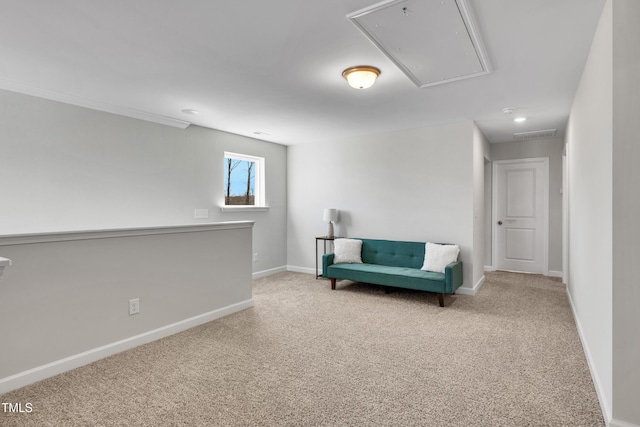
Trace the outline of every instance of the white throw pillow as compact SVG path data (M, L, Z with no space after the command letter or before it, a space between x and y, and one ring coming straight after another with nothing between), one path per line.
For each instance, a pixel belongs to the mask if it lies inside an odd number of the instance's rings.
M362 263L361 255L362 245L362 241L355 239L336 239L334 242L334 264L343 263Z
M444 273L446 266L452 262L457 261L459 250L459 245L444 245L431 243L427 242L425 246L425 255L423 267L420 269L435 272Z

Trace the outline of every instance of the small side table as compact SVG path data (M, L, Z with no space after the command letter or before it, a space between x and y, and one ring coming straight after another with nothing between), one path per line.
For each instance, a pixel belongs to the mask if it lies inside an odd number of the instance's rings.
M317 236L319 237L315 237L316 241L316 246L315 250L316 258L316 279L317 279L324 276L318 274L318 241L323 241L323 254L326 254L327 248L327 241L333 241L336 239L342 238L337 236L332 237L326 236Z

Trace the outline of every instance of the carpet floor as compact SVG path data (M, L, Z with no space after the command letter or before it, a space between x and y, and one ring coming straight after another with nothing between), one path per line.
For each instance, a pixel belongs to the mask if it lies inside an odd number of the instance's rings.
M493 426L605 426L563 284L556 278L494 271L487 274L485 283L476 296L457 295L445 297L446 308L439 307L436 294L399 289L387 295L382 287L345 281L338 282L337 290L331 291L327 282L302 273L284 273L253 281L254 307L0 396L0 402L31 403L32 413L0 413L1 426Z

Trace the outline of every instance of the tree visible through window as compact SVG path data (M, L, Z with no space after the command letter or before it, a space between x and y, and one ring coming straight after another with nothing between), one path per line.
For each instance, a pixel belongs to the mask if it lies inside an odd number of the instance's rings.
M262 166L264 159L256 157L232 153L225 153L224 162L224 187L225 205L230 206L263 206L262 175Z

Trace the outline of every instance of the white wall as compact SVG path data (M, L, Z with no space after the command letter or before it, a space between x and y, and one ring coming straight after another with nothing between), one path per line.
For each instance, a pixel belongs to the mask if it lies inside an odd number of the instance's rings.
M493 198L492 191L493 165L490 159L485 159L484 181L485 197L484 203L485 221L485 254L484 265L487 267L491 267L493 262L492 259L492 238L493 216L492 204Z
M613 137L612 106L613 93L612 84L612 11L611 0L605 6L571 110L566 139L567 143L569 178L569 275L568 291L604 412L606 418L611 418L613 397L612 372L612 213L612 175L613 171L612 154Z
M473 239L474 243L473 256L473 282L476 286L484 282L485 250L486 246L485 241L485 228L486 224L485 215L485 159L489 156L490 149L489 142L474 122L473 129Z
M464 264L464 288L471 288L473 284L474 260L473 208L474 200L473 123L469 121L425 128L406 130L346 139L325 144L298 145L289 147L288 158L289 179L288 184L288 265L293 269L312 272L315 264L314 237L326 234L326 224L322 222L323 207L332 207L340 210L340 218L336 226L336 236L457 243L461 246L461 259Z
M517 141L506 143L491 144L491 157L493 161L545 157L549 157L549 247L548 262L549 270L558 275L562 270L562 196L561 192L562 184L562 154L564 146L562 138L551 138L527 141Z
M638 281L638 247L640 240L640 169L638 165L640 158L640 146L638 138L640 134L640 81L640 28L637 21L640 16L640 3L636 0L616 0L613 4L613 231L613 418L640 426L640 287Z
M0 284L0 324L4 325L0 355L0 394L115 353L252 306L251 267L252 222L212 224L193 224L185 226L88 233L64 233L19 237L0 237L0 252L12 261L12 265L6 268ZM128 300L139 298L140 313L132 316L128 315Z
M286 266L286 147L214 130L193 126L184 130L0 90L0 181L4 184L0 201L0 235L46 231L184 224L199 222L239 220L255 220L253 251L259 253L259 262L252 265L255 272ZM266 199L271 208L268 212L236 213L221 213L219 207L223 202L223 151L237 152L266 158ZM194 209L209 208L210 217L205 220L194 220Z

